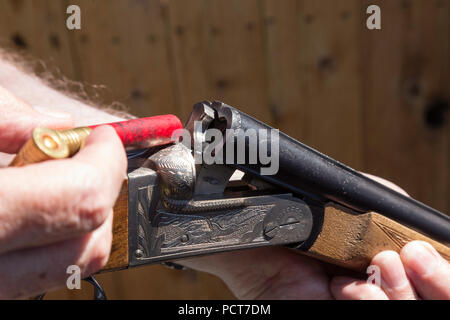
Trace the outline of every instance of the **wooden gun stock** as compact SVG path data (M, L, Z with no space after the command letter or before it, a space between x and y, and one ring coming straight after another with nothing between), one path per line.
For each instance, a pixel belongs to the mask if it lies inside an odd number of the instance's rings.
M373 257L378 253L385 250L391 250L399 252L406 243L415 240L420 240L428 242L446 259L450 262L450 248L447 246L409 228L377 213L371 212L360 214L340 206L333 203L325 205L323 225L319 234L313 245L305 252L308 255L333 264L357 271L365 273Z

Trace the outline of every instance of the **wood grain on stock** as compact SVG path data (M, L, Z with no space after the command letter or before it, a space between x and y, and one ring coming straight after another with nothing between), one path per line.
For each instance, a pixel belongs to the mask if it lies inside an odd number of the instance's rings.
M107 265L100 272L111 271L126 268L129 262L128 255L128 194L129 196L128 187L128 179L123 184L120 192L113 209L114 213L113 224L113 237L110 255Z
M404 245L413 240L421 240L429 242L444 258L450 261L450 248L396 222L377 213L370 212L365 214L355 214L350 210L334 204L328 204L325 208L323 227L317 239L306 254L330 263L365 273L367 267L370 263L372 258L378 253L384 250L391 250L399 252Z

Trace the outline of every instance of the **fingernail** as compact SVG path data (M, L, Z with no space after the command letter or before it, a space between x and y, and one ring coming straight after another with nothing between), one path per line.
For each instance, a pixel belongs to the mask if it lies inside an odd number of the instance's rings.
M405 252L406 264L406 268L421 276L425 276L432 273L436 267L438 263L438 254L434 248L430 244L423 242L417 242L412 243L406 248Z

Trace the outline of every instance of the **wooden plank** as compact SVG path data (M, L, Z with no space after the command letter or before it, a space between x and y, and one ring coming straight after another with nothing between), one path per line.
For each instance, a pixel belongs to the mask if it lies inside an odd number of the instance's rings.
M171 40L173 45L174 62L176 67L177 82L183 119L188 116L193 103L203 100L221 100L242 110L264 121L271 122L266 91L266 73L264 35L261 0L241 1L212 1L197 0L193 1L170 1Z
M438 6L448 6L449 2L423 1L365 1L362 5L364 10L369 4L378 4L382 9L382 29L378 31L361 30L361 55L364 62L363 72L365 81L363 89L365 110L363 119L365 131L364 150L366 171L387 178L401 186L414 197L444 212L448 212L449 166L448 159L449 137L445 127L432 124L436 121L427 119L427 113L435 107L436 98L445 100L449 80L448 65L449 50L448 10L443 10Z
M361 124L361 101L359 85L361 81L359 70L357 31L360 27L357 1L314 1L308 0L303 2L301 26L301 39L304 52L303 61L304 65L302 69L307 76L304 103L308 105L306 142L333 157L357 169L361 169L362 161L362 138L363 130Z
M355 168L361 168L362 156L361 97L359 93L360 82L357 35L358 25L358 7L356 1L321 1L306 0L294 2L283 2L283 8L276 2L267 1L267 17L275 22L268 25L269 63L271 67L271 102L281 101L277 115L279 126L295 136L300 138L307 144Z
M304 72L302 62L302 53L308 48L305 48L300 35L301 5L301 1L297 0L287 0L283 1L269 0L265 0L264 5L264 25L266 37L268 80L269 104L273 116L274 126L289 135L301 141L305 139L307 135L307 113L308 105L305 100L306 83L307 79Z
M249 0L245 1L233 0L227 1L213 0L204 2L207 13L206 19L208 23L208 40L206 62L209 82L213 88L212 92L215 98L223 101L244 111L265 122L271 123L272 118L268 106L266 70L265 62L262 9L262 2L257 0Z
M35 58L41 59L46 66L38 71L49 70L57 74L56 66L62 74L73 79L78 79L76 71L72 62L73 57L65 21L66 7L62 1L40 0L32 0L28 1L0 1L0 30L1 46L14 49L18 49L30 54Z
M111 97L125 103L133 112L137 116L146 116L177 112L176 99L176 94L173 83L170 56L167 46L165 2L157 0L141 1L116 1L112 3L106 0L89 1L85 0L80 0L71 2L80 6L82 11L82 28L80 32L75 33L75 47L83 80L90 83L101 84L111 88Z
M207 14L204 0L193 0L189 1L179 0L174 0L169 2L170 39L172 48L174 67L176 74L177 89L179 93L180 115L181 119L187 119L195 103L204 100L214 100L214 95L207 64L208 52L208 36L209 30L206 18Z

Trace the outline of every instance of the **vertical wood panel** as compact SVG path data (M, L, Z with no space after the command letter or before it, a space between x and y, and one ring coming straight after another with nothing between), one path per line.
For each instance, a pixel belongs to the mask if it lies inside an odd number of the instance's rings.
M179 0L169 2L170 40L172 45L177 85L179 91L179 95L181 110L180 116L183 120L187 120L193 105L197 102L204 100L213 100L215 97L212 89L208 67L208 24L205 4L205 0L191 0L189 1Z
M205 0L193 0L189 1L177 0L169 2L170 40L172 45L173 59L180 106L181 112L180 117L185 121L189 115L193 105L197 102L204 100L212 100L214 97L210 83L207 64L208 46L208 30L207 26Z
M300 31L302 17L300 0L288 0L284 1L270 0L265 0L264 15L266 37L267 57L269 104L273 114L274 126L285 132L296 139L305 140L307 136L307 113L308 105L305 100L306 84L306 78L304 66L302 62L302 58L308 49L302 40Z
M364 69L364 97L365 107L364 122L366 131L364 152L366 169L371 173L385 177L400 185L414 197L445 212L448 210L447 203L449 176L448 152L449 144L448 130L444 127L434 128L426 119L426 115L436 98L448 99L447 94L449 53L448 48L448 9L444 10L438 6L446 7L450 3L435 1L374 1L382 7L382 30L378 31L363 30L361 37L362 56L365 62Z
M57 66L60 70L62 75L72 79L78 79L76 71L72 62L74 53L71 51L70 42L68 35L68 31L65 27L65 9L64 2L58 1L40 0L18 1L6 0L0 2L0 41L1 46L33 53L34 57L39 58L51 68Z
M359 26L357 1L321 1L305 0L303 1L266 1L266 17L268 33L268 61L270 73L270 99L272 106L276 107L277 124L289 133L321 151L349 165L360 168L362 164L362 139L360 82L357 30Z
M244 1L234 0L225 1L217 0L206 1L209 40L208 45L207 65L209 78L213 87L213 93L215 97L252 115L258 119L270 123L272 118L269 111L267 95L267 77L265 65L265 50L262 21L262 2L257 0L248 0Z
M312 146L347 164L359 169L362 164L362 140L360 84L357 33L359 27L359 13L357 9L357 1L335 1L331 0L323 1L303 0L301 27L301 38L304 55L302 61L306 79L306 89L304 101L307 105L307 130L306 142Z
M92 1L81 0L72 2L82 7L82 30L71 33L75 38L75 48L83 80L90 83L105 85L112 89L112 97L130 106L136 116L148 116L157 114L177 112L176 99L176 92L173 84L170 55L167 45L165 5L163 1L156 0L142 1L114 1L98 0Z
M271 122L271 115L269 111L267 95L267 78L265 60L265 51L262 6L262 2L258 0L238 1L209 1L196 0L192 1L170 1L171 40L173 44L174 56L183 117L187 117L193 103L207 99L217 99L237 107L263 121Z

